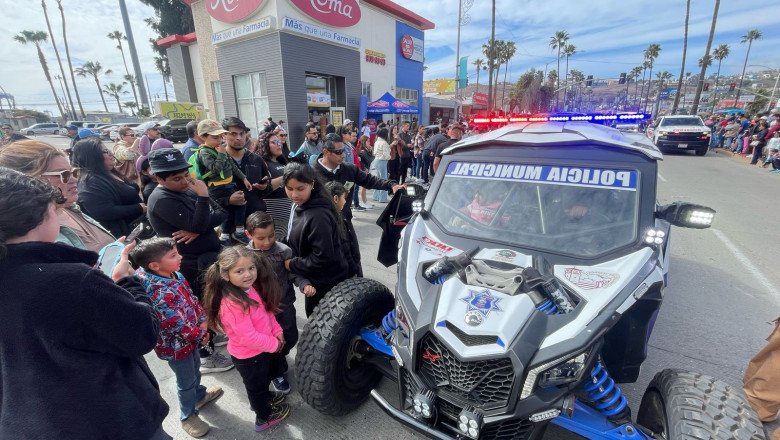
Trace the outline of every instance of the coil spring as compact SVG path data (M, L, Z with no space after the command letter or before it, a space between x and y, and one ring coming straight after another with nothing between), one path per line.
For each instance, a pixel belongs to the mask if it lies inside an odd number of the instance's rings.
M397 327L396 316L396 310L394 309L388 313L382 320L382 327L384 331L387 335L391 334Z
M621 390L611 378L600 360L598 360L594 366L590 373L591 381L583 387L588 394L589 399L594 402L595 408L604 415L612 419L621 417L627 409L628 403Z
M539 311L543 312L548 315L556 315L561 313L557 306L553 301L549 299L545 299L543 302L536 307Z

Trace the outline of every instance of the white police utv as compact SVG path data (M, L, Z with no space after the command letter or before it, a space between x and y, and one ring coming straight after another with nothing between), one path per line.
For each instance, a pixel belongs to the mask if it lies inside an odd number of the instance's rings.
M636 382L668 278L670 226L709 228L715 211L688 203L656 204L657 162L663 156L647 139L586 122L516 123L486 134L462 140L447 149L429 190L412 185L406 194L396 194L378 222L385 229L378 258L384 265L399 264L395 293L371 279L349 279L328 293L304 328L297 350L296 369L300 392L306 402L320 412L339 416L357 407L370 395L385 412L412 430L436 439L540 439L550 423L591 439L764 439L758 419L738 390L708 376L680 370L664 370L656 374L645 392L635 419L617 383ZM400 398L394 405L374 389L382 375L396 381Z

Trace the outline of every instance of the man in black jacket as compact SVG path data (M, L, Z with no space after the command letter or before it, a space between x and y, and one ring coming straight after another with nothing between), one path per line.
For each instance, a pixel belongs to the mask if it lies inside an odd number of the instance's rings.
M188 281L197 297L202 300L203 288L200 275L215 261L222 248L220 241L214 229L227 218L227 212L209 197L208 189L202 180L194 179L189 175L189 164L185 161L181 152L173 148L152 151L149 156L150 169L159 185L149 197L147 216L155 232L162 237L173 237L177 242L177 250L182 256L180 271ZM233 368L233 363L220 354L201 350L201 373L225 371Z
M343 184L350 191L346 200L351 200L352 192L356 186L372 189L396 192L405 187L391 180L384 180L360 170L357 166L344 160L345 152L342 138L336 134L330 134L326 136L322 154L312 167L325 182L334 180ZM351 222L352 212L348 203L341 212L346 219Z
M230 117L222 120L222 128L228 131L224 135L226 141L226 153L233 159L252 185L251 189L247 188L243 181L233 179L239 191L243 191L246 202L246 216L258 211L266 211L266 207L262 197L272 192L268 184L270 180L270 174L265 162L259 154L253 154L245 149L246 139L249 129L238 117Z

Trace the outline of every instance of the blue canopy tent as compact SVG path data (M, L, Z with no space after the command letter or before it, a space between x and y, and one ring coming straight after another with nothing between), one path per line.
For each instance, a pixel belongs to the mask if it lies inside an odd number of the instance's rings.
M716 113L726 114L728 115L745 113L745 109L739 108L729 108L727 109L722 109L715 112Z
M393 114L419 114L419 109L397 99L388 92L378 99L367 103L367 113L370 117L372 115Z

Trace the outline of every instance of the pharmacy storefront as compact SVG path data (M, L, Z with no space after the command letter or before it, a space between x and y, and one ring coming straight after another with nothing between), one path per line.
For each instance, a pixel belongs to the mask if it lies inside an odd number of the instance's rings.
M370 102L388 92L413 106L419 106L422 98L424 30L434 28L431 22L389 0L199 0L190 3L195 21L195 37L184 43L171 37L166 38L176 94L180 96L179 88L192 84L198 100L193 100L193 90L181 94L193 102L203 102L209 110L210 117L239 116L256 132L267 118L286 121L293 146L302 142L303 127L308 121L333 123L338 126L345 119L358 120L362 95ZM189 56L180 56L183 44L198 45L197 51L189 47ZM187 76L187 69L192 81L175 80ZM197 57L199 66L192 62Z

